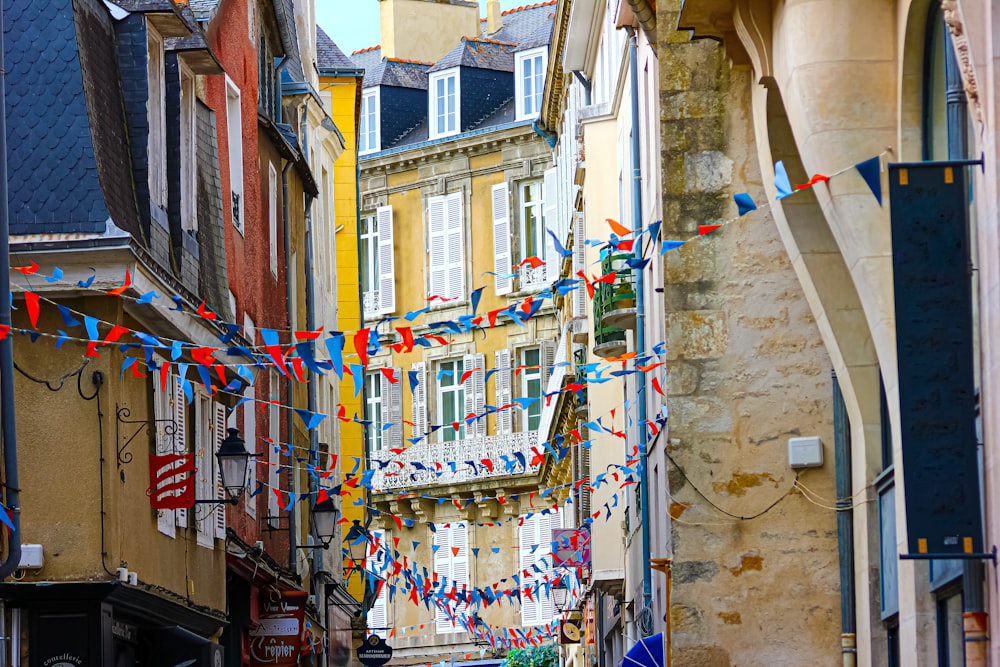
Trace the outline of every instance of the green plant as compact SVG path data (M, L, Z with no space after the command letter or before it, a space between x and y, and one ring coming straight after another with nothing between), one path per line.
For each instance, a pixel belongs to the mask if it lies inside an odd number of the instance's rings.
M540 646L521 649L514 649L508 653L501 667L557 667L559 660L557 650L555 644L546 644Z

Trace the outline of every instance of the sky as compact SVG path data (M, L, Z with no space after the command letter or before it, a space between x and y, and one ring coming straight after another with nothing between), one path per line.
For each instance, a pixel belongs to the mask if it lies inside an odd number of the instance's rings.
M380 39L378 22L379 18L378 0L316 0L316 18L319 25L347 55L359 49L377 45ZM501 0L501 9L505 10L532 3L537 0ZM479 0L481 7L481 17L486 15L486 0Z

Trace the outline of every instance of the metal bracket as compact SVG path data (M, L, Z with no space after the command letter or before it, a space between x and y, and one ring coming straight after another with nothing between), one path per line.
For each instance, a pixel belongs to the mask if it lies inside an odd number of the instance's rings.
M176 432L176 421L172 419L152 419L132 420L128 418L132 415L129 407L116 405L116 433L117 465L120 469L121 466L132 462L134 455L126 450L135 438L146 428L152 424L165 423L164 434L173 437ZM139 425L122 443L124 425L129 431L133 425Z
M991 552L983 553L963 553L953 554L949 553L905 554L899 554L899 560L990 560L996 567L997 563L998 547L994 545Z

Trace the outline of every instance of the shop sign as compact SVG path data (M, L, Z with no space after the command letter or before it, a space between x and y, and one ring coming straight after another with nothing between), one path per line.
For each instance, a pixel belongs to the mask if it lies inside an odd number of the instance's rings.
M259 623L250 629L250 667L293 667L298 664L302 641L304 612L308 595L305 591L282 592L277 600L272 600L267 596L262 597L259 607Z
M381 667L392 658L392 648L385 642L383 638L377 635L371 635L357 650L357 655L360 662L367 667Z
M591 541L590 531L584 527L579 529L553 529L552 534L552 542L555 547L553 562L554 567L585 567L590 565L591 555L590 545Z

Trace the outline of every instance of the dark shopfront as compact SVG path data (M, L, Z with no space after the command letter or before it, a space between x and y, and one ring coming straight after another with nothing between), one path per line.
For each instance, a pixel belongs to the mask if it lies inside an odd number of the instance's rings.
M3 650L8 653L12 648L19 653L23 667L173 667L179 665L190 667L221 667L224 663L222 648L209 640L226 624L220 613L192 607L179 600L175 601L145 588L114 582L72 583L0 583L0 597L3 601L3 636L12 642L4 641Z

